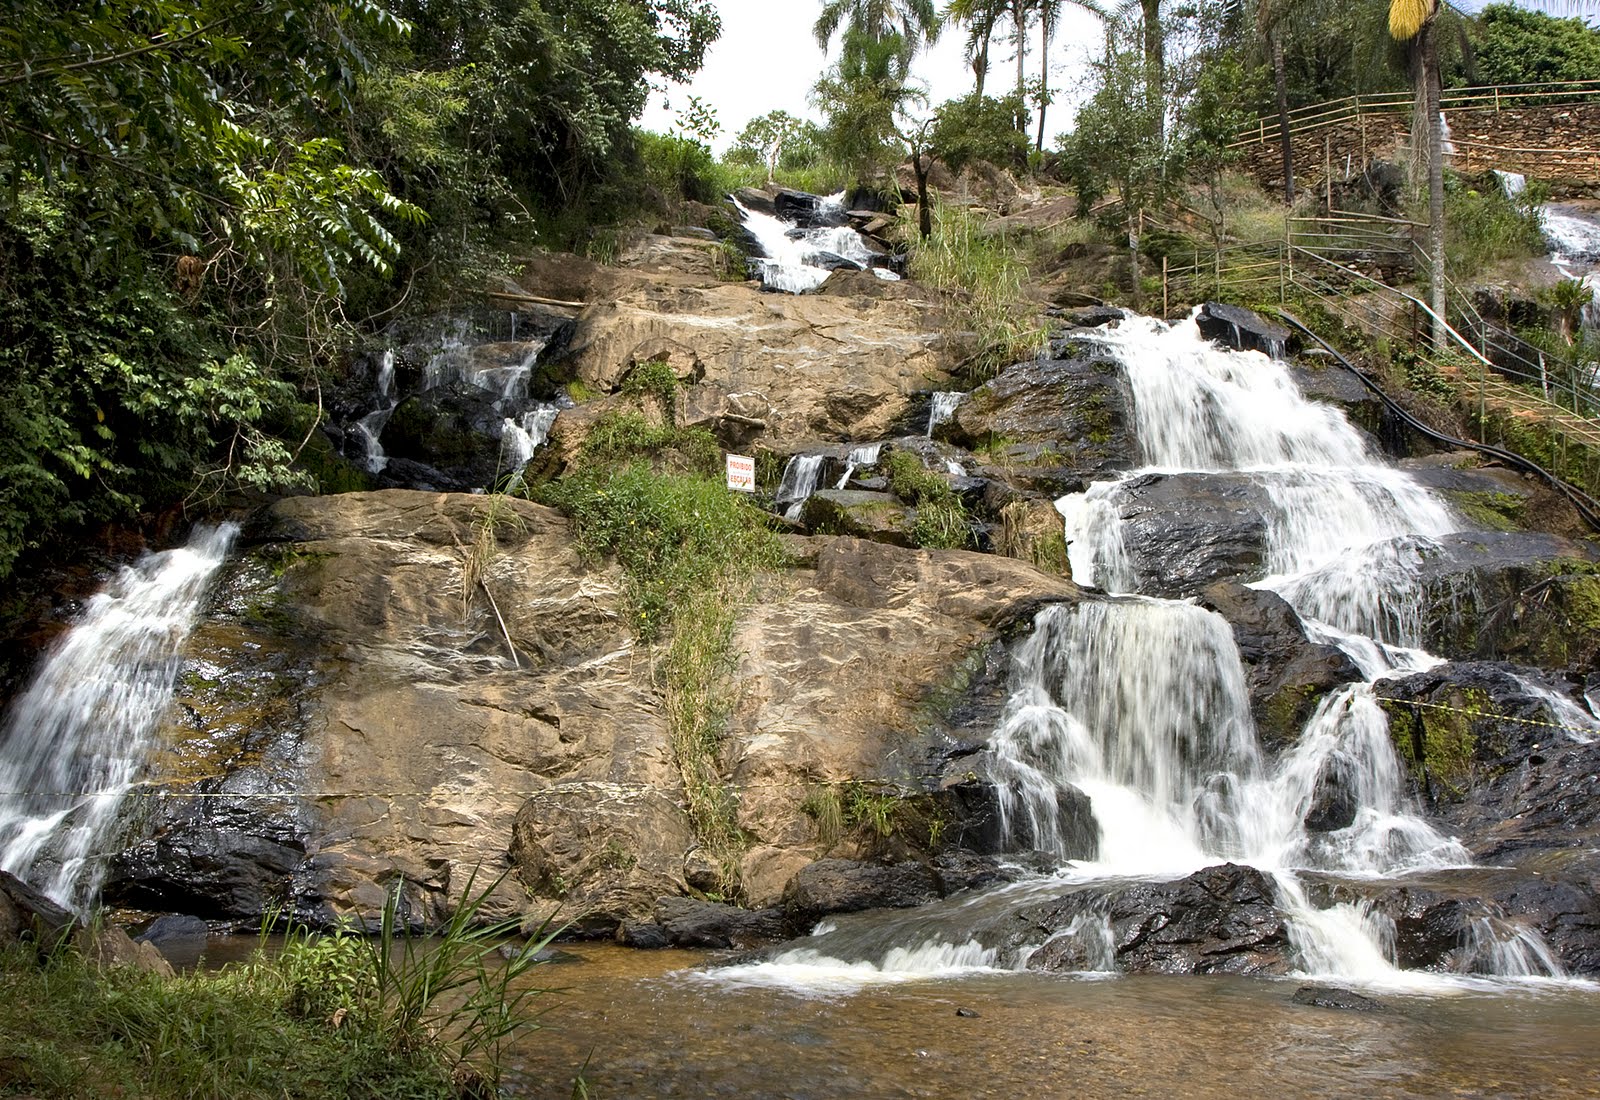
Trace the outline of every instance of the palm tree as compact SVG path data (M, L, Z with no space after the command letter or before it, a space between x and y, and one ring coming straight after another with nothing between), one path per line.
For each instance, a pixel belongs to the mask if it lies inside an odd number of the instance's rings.
M1042 152L1045 130L1045 119L1046 109L1050 101L1049 86L1049 50L1059 23L1064 0L1031 0L1039 13L1041 29L1041 69L1040 102L1036 144L1036 149ZM1095 0L1069 0L1073 5L1095 15L1103 22L1108 18L1108 12Z
M1443 139L1440 112L1440 77L1434 24L1439 11L1439 0L1390 0L1389 28L1392 38L1409 44L1417 86L1414 127L1425 126L1428 168L1429 223L1428 244L1430 267L1430 307L1432 311L1432 339L1436 349L1444 347L1445 335Z
M920 47L936 40L940 29L940 18L932 0L824 0L822 10L813 29L819 46L827 50L832 39L842 28L845 32L840 55L864 48L867 44L887 42L897 37L900 41L893 60L893 73L898 78L903 78L909 71L911 59Z
M1008 0L950 0L943 12L943 19L967 27L968 35L964 50L964 59L973 69L975 77L975 95L982 98L989 66L989 46L995 30L1007 8Z

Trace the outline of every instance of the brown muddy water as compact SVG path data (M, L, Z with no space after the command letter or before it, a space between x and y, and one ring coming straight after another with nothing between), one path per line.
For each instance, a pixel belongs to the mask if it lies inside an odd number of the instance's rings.
M540 968L539 982L568 990L545 1000L544 1028L519 1042L509 1061L506 1085L511 1095L567 1100L579 1066L589 1095L600 1100L659 1097L821 1098L1222 1097L1600 1097L1600 991L1582 987L1470 988L1428 996L1375 994L1386 1010L1364 1013L1293 1005L1294 980L1132 976L1098 978L991 972L808 992L718 978L698 953L636 951L610 946L568 946L575 960Z

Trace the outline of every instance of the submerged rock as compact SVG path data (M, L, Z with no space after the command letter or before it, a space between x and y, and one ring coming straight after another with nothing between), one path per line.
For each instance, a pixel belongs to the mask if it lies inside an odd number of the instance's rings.
M789 933L784 913L778 910L748 910L725 904L682 897L659 898L652 921L626 921L619 927L618 938L624 945L649 948L674 947L696 949L745 949L776 941Z
M1323 985L1305 985L1297 989L1291 998L1292 1003L1302 1005L1349 1011L1368 1012L1385 1011L1385 1005L1346 988Z

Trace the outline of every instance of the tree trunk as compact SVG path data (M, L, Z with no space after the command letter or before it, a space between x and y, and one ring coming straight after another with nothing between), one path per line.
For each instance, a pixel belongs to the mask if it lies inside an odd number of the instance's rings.
M1026 43L1025 32L1027 11L1026 0L1012 0L1012 17L1015 23L1016 59L1016 83L1015 94L1018 100L1017 113L1017 131L1026 134L1027 117L1025 103L1025 63Z
M1445 231L1443 163L1444 157L1441 117L1441 93L1434 20L1429 20L1421 30L1421 71L1427 115L1430 279L1430 305L1435 315L1432 321L1433 344L1436 349L1444 348L1445 342Z
M1151 104L1158 108L1158 140L1164 143L1165 128L1164 75L1164 29L1161 18L1161 0L1140 0L1143 23L1143 48L1145 71L1146 93Z
M920 151L914 151L912 162L916 181L918 208L919 233L922 240L927 240L931 235L931 205L927 182L931 164L930 159Z
M1274 74L1277 109L1284 177L1284 201L1287 206L1292 206L1295 198L1293 157L1293 148L1289 125L1286 71L1281 33L1274 29L1269 35L1271 46L1271 57Z
M982 37L980 47L972 61L976 79L975 94L978 98L983 98L986 77L989 64L988 57L989 35L986 31Z
M1036 142L1036 150L1042 153L1045 133L1045 119L1049 96L1048 85L1049 81L1048 52L1053 30L1050 22L1048 10L1041 8L1041 83Z

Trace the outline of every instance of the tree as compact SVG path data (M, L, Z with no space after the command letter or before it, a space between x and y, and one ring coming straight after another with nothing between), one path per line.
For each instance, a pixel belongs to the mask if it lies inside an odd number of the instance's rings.
M982 99L989 66L989 48L993 35L1007 8L1009 0L950 0L943 12L943 19L967 27L968 35L963 54L965 62L972 66L975 77L975 95Z
M1430 307L1432 311L1432 339L1436 349L1445 346L1445 248L1442 120L1440 114L1441 91L1435 28L1439 0L1391 0L1389 10L1389 30L1395 40L1410 44L1417 89L1413 126L1426 134L1429 214L1428 243L1430 270Z
M1039 91L1039 112L1035 148L1042 152L1044 143L1046 110L1052 99L1049 86L1049 52L1058 26L1064 0L1032 0L1038 11L1041 30L1041 65ZM1073 5L1096 16L1103 21L1108 18L1106 10L1095 0L1069 0Z
M1514 84L1593 79L1600 71L1600 33L1579 19L1557 19L1542 13L1502 3L1490 5L1481 12L1474 28L1477 66L1483 83Z
M769 183L773 179L786 147L803 132L805 124L799 119L782 110L776 110L752 120L741 131L729 152L730 156L765 166Z
M936 41L940 28L940 20L932 0L824 0L822 11L813 29L819 46L827 50L834 36L842 30L841 62L863 71L870 65L879 65L879 58L868 59L863 55L870 49L879 49L888 42L895 47L889 56L888 75L895 80L902 80L908 75L911 59L922 46ZM853 51L864 56L849 57Z
M829 151L838 161L852 166L863 180L874 176L885 166L884 161L903 152L900 116L908 106L925 102L925 91L899 74L899 60L903 47L895 34L884 39L846 44L839 62L814 86L813 99L828 121L824 139Z

